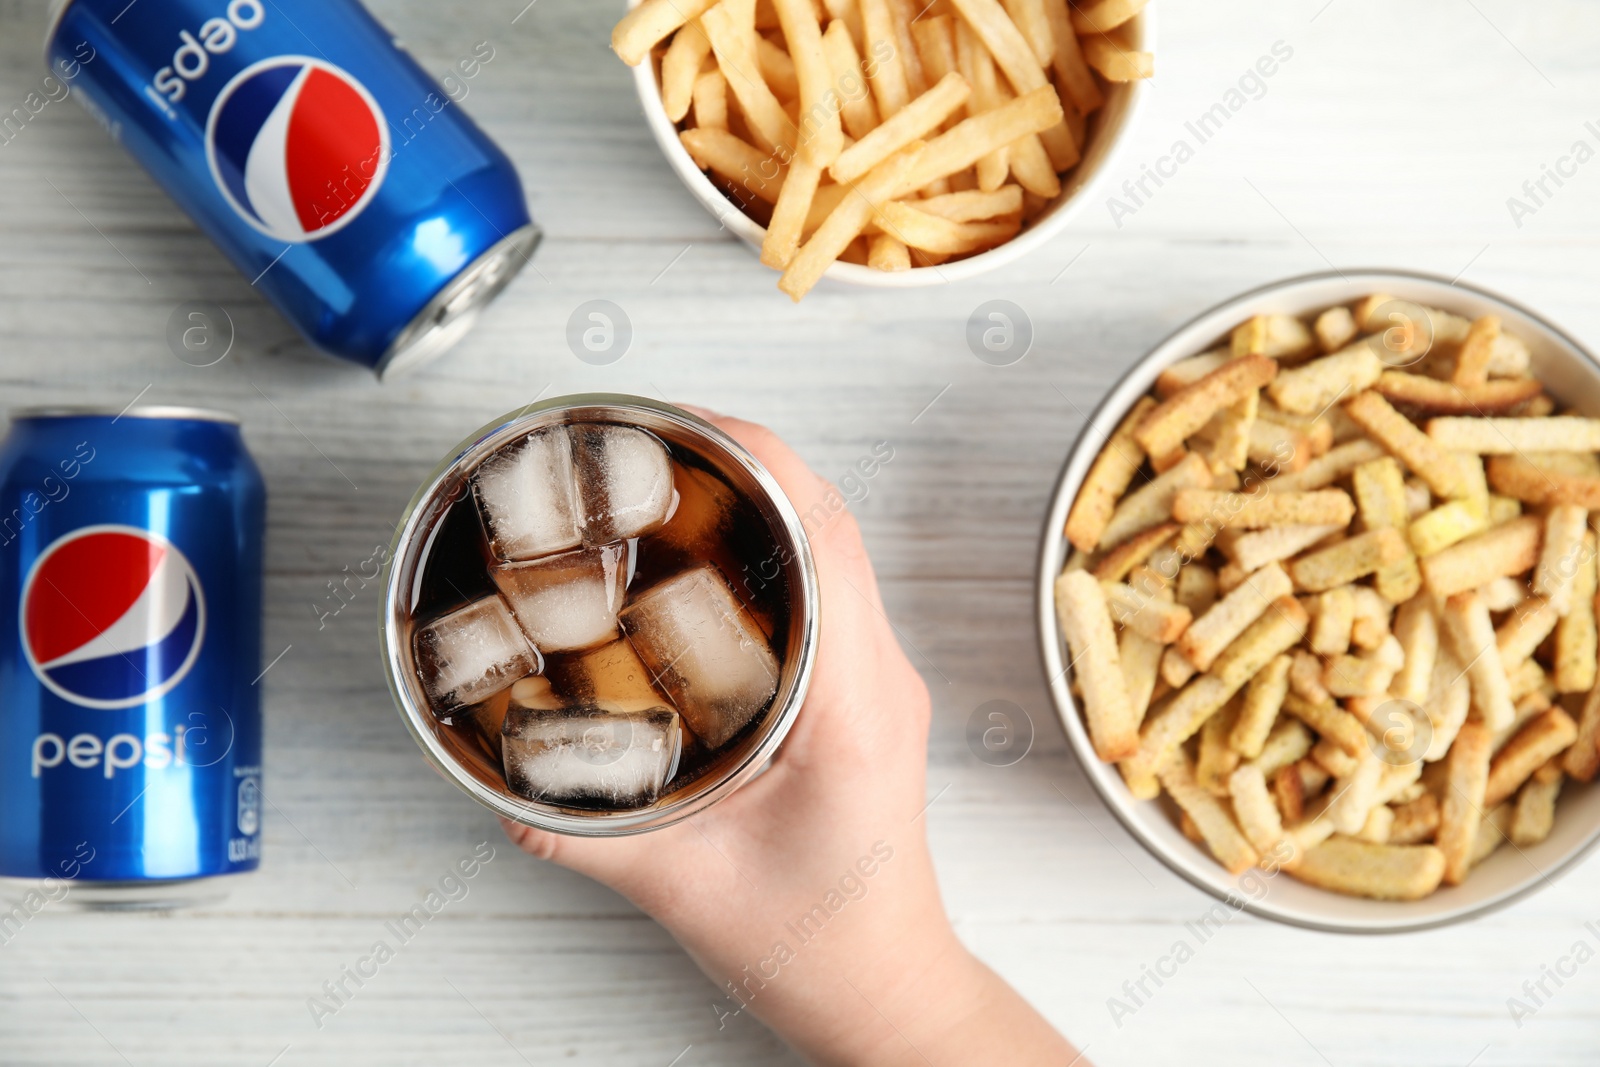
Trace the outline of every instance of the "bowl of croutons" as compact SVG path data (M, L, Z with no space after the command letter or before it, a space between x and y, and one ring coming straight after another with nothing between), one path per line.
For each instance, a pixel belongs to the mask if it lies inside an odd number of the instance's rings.
M1402 272L1358 270L1296 278L1246 293L1194 318L1133 367L1094 414L1064 466L1046 524L1037 588L1042 657L1065 733L1089 780L1124 827L1168 867L1232 908L1307 927L1346 932L1398 932L1452 923L1513 902L1576 864L1600 839L1600 689L1597 684L1596 532L1600 527L1600 416L1600 366L1581 345L1537 315L1504 298L1447 280Z

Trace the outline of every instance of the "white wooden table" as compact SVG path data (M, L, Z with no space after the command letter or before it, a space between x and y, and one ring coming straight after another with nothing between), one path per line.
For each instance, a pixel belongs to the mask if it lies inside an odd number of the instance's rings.
M896 454L857 507L895 619L935 696L928 821L947 903L964 939L1102 1064L1339 1065L1593 1064L1600 1053L1600 963L1588 964L1519 1029L1506 1002L1600 921L1600 862L1506 911L1453 930L1378 939L1325 936L1238 916L1119 1028L1106 1002L1172 946L1212 903L1143 853L1105 814L1068 754L1046 699L1031 623L1030 575L1047 491L1087 412L1122 369L1185 318L1246 287L1331 266L1404 266L1489 286L1526 303L1600 349L1595 273L1600 247L1600 162L1588 162L1518 227L1505 202L1582 140L1600 149L1599 5L1578 0L1415 0L1156 1L1162 24L1151 104L1113 183L1139 177L1278 40L1293 57L1119 229L1097 201L1053 247L987 280L936 290L873 293L822 288L795 309L745 248L730 241L675 182L644 131L628 73L606 49L618 0L375 0L376 11L437 72L489 40L496 50L466 105L516 159L547 237L537 260L456 354L414 378L388 386L309 352L135 166L76 108L54 104L0 153L0 381L6 406L69 401L209 404L238 411L271 490L266 657L290 648L265 680L269 776L264 869L218 907L170 915L44 913L0 949L0 1064L218 1065L587 1063L649 1067L795 1062L774 1038L747 1019L717 1031L713 989L663 932L614 895L507 849L492 818L427 769L390 707L376 652L377 589L369 588L320 631L314 604L381 544L421 475L470 427L533 395L607 388L691 400L769 423L832 478L885 438ZM306 1004L482 840L498 850L483 874L318 1030ZM164 340L169 312L188 299L222 303L238 325L235 353L204 370L176 360ZM0 112L38 84L43 0L0 0ZM979 763L964 743L968 716L991 698L1022 704L1038 729L1032 753L1004 770ZM1036 330L1032 353L1009 368L981 364L963 340L967 314L991 297L1022 305ZM570 312L597 297L620 304L635 329L627 357L606 368L578 362L563 340Z

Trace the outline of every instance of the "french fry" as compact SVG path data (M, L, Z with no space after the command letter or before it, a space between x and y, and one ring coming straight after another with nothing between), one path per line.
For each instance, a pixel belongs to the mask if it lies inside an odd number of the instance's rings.
M1581 782L1591 782L1600 772L1600 685L1588 692L1584 700L1577 722L1577 737L1561 759L1562 768L1568 775Z
M1177 640L1178 651L1195 666L1203 670L1211 667L1219 655L1278 601L1292 592L1289 576L1277 564L1270 564L1251 575L1240 585L1231 591L1191 624Z
M1256 864L1260 857L1251 846L1229 812L1218 799L1199 785L1195 779L1193 767L1186 754L1180 752L1160 774L1160 781L1176 802L1194 821L1215 857L1232 874L1240 874Z
M758 148L743 141L725 129L709 128L696 128L682 131L680 141L698 166L716 173L728 181L771 203L776 202L789 169ZM761 172L769 166L776 171L776 178L769 180L762 177Z
M1357 535L1329 548L1301 557L1290 565L1289 572L1297 587L1308 592L1319 592L1353 582L1403 559L1407 549L1398 532L1391 528L1381 528Z
M767 37L758 35L755 40L756 56L761 76L775 95L787 105L793 102L797 103L799 95L799 82L794 61L787 52ZM798 105L792 109L798 114ZM771 0L758 0L758 2L771 2Z
M1112 621L1102 584L1083 570L1064 573L1057 581L1055 589L1059 621L1072 658L1073 669L1083 692L1084 714L1098 757L1108 762L1131 758L1140 748L1138 724L1124 680Z
M1535 845L1547 839L1553 827L1556 801L1561 790L1563 775L1556 761L1551 761L1532 776L1518 793L1509 835L1511 842L1520 848Z
M1481 586L1497 578L1520 575L1532 568L1538 560L1542 539L1542 525L1537 518L1525 516L1499 526L1454 545L1422 560L1421 567L1425 584L1434 596L1442 598Z
M661 90L663 106L669 118L675 123L682 121L686 116L692 101L693 90L703 62L711 49L710 43L696 20L684 24L675 34L662 59L661 66Z
M1315 321L1313 329L1318 345L1324 353L1332 353L1345 347L1359 332L1348 307L1336 306L1321 313Z
M1483 723L1491 732L1508 726L1515 715L1508 678L1499 654L1494 631L1486 608L1474 591L1451 595L1445 603L1443 616L1446 630L1452 639L1454 654L1465 665L1471 687L1473 704Z
M1023 94L995 109L964 120L930 141L916 164L901 181L894 198L903 198L935 181L975 165L981 157L1031 134L1038 133L1060 123L1062 114L1060 103L1053 89L1047 85Z
M1346 413L1392 454L1418 475L1439 496L1450 498L1466 496L1469 488L1459 464L1444 449L1397 411L1381 396L1374 392L1366 392L1356 396L1345 404Z
M1148 414L1136 433L1136 438L1148 453L1160 454L1182 445L1186 439L1204 426L1221 409L1254 392L1273 379L1277 372L1277 363L1263 356L1249 356L1230 361L1193 383L1181 389Z
M698 76L694 83L692 95L695 127L699 129L713 129L726 131L728 123L726 82L720 70L713 70Z
M1543 384L1532 378L1494 380L1471 386L1463 386L1420 375L1396 371L1385 371L1373 387L1374 391L1393 401L1432 415L1497 414L1507 412L1541 394Z
M1011 174L1027 193L1051 200L1060 195L1061 188L1055 165L1038 135L1031 135L1018 140L1007 150Z
M1500 334L1501 320L1496 315L1486 315L1473 322L1457 356L1456 365L1451 382L1460 388L1480 387L1488 383L1489 365L1492 357L1495 343Z
M1367 344L1358 343L1333 354L1315 359L1299 367L1282 371L1267 388L1267 393L1278 406L1289 412L1308 415L1319 412L1345 397L1353 396L1376 383L1384 368L1383 364Z
M1188 609L1147 594L1129 585L1120 583L1104 583L1106 598L1113 619L1120 624L1136 630L1148 638L1163 644L1171 644L1189 625L1192 618Z
M911 95L906 73L905 62L900 45L889 0L859 0L863 29L862 51L875 60L866 71L881 121L887 121L909 103Z
M1554 416L1542 418L1515 418L1511 417L1467 418L1446 416L1427 420L1427 435L1440 449L1481 454L1502 455L1535 452L1600 452L1600 420L1573 416Z
M1535 594L1546 598L1559 616L1565 617L1572 608L1575 586L1579 580L1580 556L1593 570L1593 548L1584 556L1584 536L1587 524L1587 511L1580 506L1553 505L1546 514L1544 535L1540 558L1536 566L1531 587Z
M828 172L835 182L851 183L906 145L933 132L966 101L971 92L968 82L961 74L953 72L944 76L932 89L918 97L839 154L830 167Z
M854 195L842 201L792 258L779 281L779 288L797 301L818 282L828 267L861 232L877 208L890 199L895 186L914 165L923 145L915 142L882 163L857 184Z
M844 146L840 110L832 96L833 74L822 43L821 28L812 0L773 0L795 70L799 98L798 143L797 147L800 158L818 168L826 167L835 162ZM856 170L857 177L872 168L868 166ZM882 157L903 145L897 145Z
M914 205L918 210L956 222L982 221L1021 213L1023 205L1022 188L1010 183L990 192L975 190L949 193L916 201Z
M1110 548L1146 529L1165 523L1171 516L1174 497L1182 490L1211 484L1211 473L1203 458L1191 453L1180 463L1124 498L1117 506L1101 535L1098 548Z
M1233 690L1241 687L1275 657L1291 648L1302 638L1309 623L1308 613L1293 597L1285 596L1273 602L1265 613L1253 623L1220 654L1211 666L1211 673Z
M1462 727L1447 758L1447 775L1436 842L1446 861L1443 879L1446 884L1459 885L1467 876L1480 822L1483 817L1490 759L1490 732L1484 725L1470 721Z
M1047 85L1040 63L1022 33L1006 14L997 0L950 0L952 5L977 35L989 53L1020 96Z
M626 14L613 29L611 43L613 50L629 66L639 66L657 44L680 27L699 16L716 4L718 0L646 0Z
M928 91L931 84L923 65L912 30L912 23L928 10L928 5L920 0L889 0L898 49L904 67L909 95L913 99Z
M788 174L781 187L761 248L760 259L765 265L782 270L792 261L799 247L804 225L821 177L821 168L798 155L790 164ZM781 0L787 4L796 0Z
M841 119L846 132L857 141L867 136L878 124L877 108L872 95L864 81L865 75L860 57L844 19L834 18L823 35L822 41L832 78L832 89L840 101ZM923 20L932 24L933 19Z
M868 265L875 269L887 271L899 271L911 269L909 250L905 244L893 237L886 234L878 234L871 237L869 244Z
M1127 82L1154 77L1154 54L1133 48L1129 35L1119 31L1081 36L1080 41L1084 57L1088 64L1110 82Z
M1055 45L1043 0L1003 0L1006 11L1031 48L1040 67L1049 67L1054 55Z
M785 160L794 151L796 128L760 72L757 35L753 22L754 0L722 0L700 14L700 22L727 80L728 85L759 147L768 152L778 150ZM667 0L669 7L678 0Z
M1304 851L1296 863L1286 869L1296 880L1341 894L1381 900L1410 901L1422 899L1436 890L1447 870L1447 858L1440 848L1429 845L1376 844L1348 837L1333 837Z
M1074 7L1072 14L1072 24L1075 31L1080 34L1105 33L1118 28L1139 14L1147 4L1148 0L1088 0L1088 2Z
M1020 225L1017 221L957 223L922 211L903 202L891 201L878 206L877 217L884 230L909 246L931 252L951 254L968 252L1002 243L1016 233Z
M1045 0L1045 11L1052 33L1054 48L1052 64L1058 81L1079 115L1088 115L1103 106L1104 97L1083 55L1078 37L1071 25L1067 0Z
M1483 803L1487 807L1493 807L1510 797L1542 766L1565 751L1577 738L1577 723L1560 707L1551 707L1528 722L1493 758L1488 775Z

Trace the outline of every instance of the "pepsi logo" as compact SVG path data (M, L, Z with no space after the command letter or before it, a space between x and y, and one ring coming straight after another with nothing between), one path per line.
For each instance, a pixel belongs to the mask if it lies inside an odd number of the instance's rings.
M170 542L146 530L123 526L90 526L58 538L37 560L27 577L22 596L20 628L25 655L36 677L56 695L79 706L109 709L132 707L161 697L180 683L195 663L204 641L206 620L203 590L190 561Z
M208 163L218 187L235 211L258 231L288 243L301 243L329 236L357 218L381 187L388 168L391 141L385 117L369 91L345 71L324 61L302 56L278 56L245 68L224 87L211 108L206 134Z

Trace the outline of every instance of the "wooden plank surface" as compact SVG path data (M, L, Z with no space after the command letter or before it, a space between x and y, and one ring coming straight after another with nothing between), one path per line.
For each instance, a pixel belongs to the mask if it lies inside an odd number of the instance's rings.
M384 543L413 488L448 446L520 397L602 388L690 400L772 424L823 474L836 478L881 439L896 453L858 507L892 614L935 695L928 822L946 898L964 939L1103 1064L1592 1064L1600 1040L1600 964L1583 967L1519 1027L1506 1002L1582 939L1599 949L1600 869L1593 861L1530 900L1467 927L1370 940L1308 933L1241 916L1207 942L1131 1016L1114 1021L1106 1004L1181 939L1212 902L1167 872L1117 827L1086 786L1051 715L1034 649L1030 579L1048 489L1087 413L1121 371L1179 323L1241 289L1334 265L1417 268L1497 289L1600 346L1594 270L1600 250L1600 161L1583 164L1518 226L1505 202L1581 142L1600 150L1599 6L1581 1L1423 0L1401 6L1373 0L1159 0L1158 78L1127 153L1069 230L1050 247L997 275L945 289L873 293L825 286L793 308L747 249L729 240L677 184L644 130L628 73L605 47L617 0L375 0L373 7L430 70L442 71L486 40L496 49L465 105L515 158L548 237L535 262L456 354L413 378L387 386L309 352L150 182L76 108L54 104L0 152L0 384L7 407L55 401L198 403L238 410L271 490L266 656L290 649L268 676L266 866L220 906L172 915L42 914L0 949L0 1062L7 1064L602 1064L608 1067L795 1062L772 1036L744 1019L717 1030L714 989L660 930L615 896L507 849L491 817L428 771L391 709L376 654L377 589L368 589L320 630L316 611L330 581ZM470 888L319 1029L306 1003L481 840L499 851ZM1293 53L1169 179L1117 226L1104 200L1163 156L1278 41ZM166 347L167 316L188 299L222 303L238 327L235 352L213 368L185 366ZM38 85L42 2L0 0L0 111ZM1023 705L1037 729L1032 752L1010 769L982 765L963 740L973 709L997 697ZM1020 304L1035 330L1032 351L1013 367L985 366L966 349L967 315L993 297ZM614 300L633 323L632 350L607 368L578 362L564 342L567 316L588 299Z

